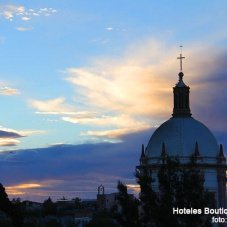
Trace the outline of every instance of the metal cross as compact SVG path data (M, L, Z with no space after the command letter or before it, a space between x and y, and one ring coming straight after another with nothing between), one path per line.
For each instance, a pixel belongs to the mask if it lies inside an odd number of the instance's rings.
M180 57L176 58L180 60L180 70L182 73L182 59L184 59L186 58L182 56L182 46L180 46L181 50Z

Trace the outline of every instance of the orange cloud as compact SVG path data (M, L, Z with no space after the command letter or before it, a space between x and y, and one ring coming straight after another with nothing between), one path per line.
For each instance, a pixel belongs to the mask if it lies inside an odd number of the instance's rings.
M133 191L133 192L137 194L140 193L140 186L137 184L126 184L126 185L128 188L129 189Z
M76 86L80 88L81 93L89 105L94 108L100 110L113 111L117 111L124 114L135 115L143 115L147 116L151 114L153 115L166 113L170 107L165 105L164 103L168 102L168 96L166 96L167 92L171 92L171 87L167 80L163 78L160 74L149 67L138 66L136 67L132 65L124 66L115 65L112 69L108 69L104 74L100 72L99 73L92 72L92 69L68 69L69 76L68 80ZM108 65L108 63L103 63L103 65Z
M21 184L9 187L5 187L9 190L12 189L23 189L38 188L42 186L43 185L36 183L23 183L25 184Z
M115 58L97 58L87 67L76 67L66 69L66 80L74 86L75 90L75 95L73 107L65 104L64 98L59 98L45 101L33 100L30 102L31 106L37 109L37 113L50 114L61 114L64 121L76 124L85 124L92 127L97 127L97 130L89 130L80 134L85 135L101 137L116 138L129 133L144 130L153 125L159 124L164 120L171 116L173 105L172 88L178 80L178 76L179 64L177 60L178 50L167 47L163 43L151 40L146 42L136 44L129 47L122 56ZM184 49L186 59L183 65L185 74L185 83L193 86L193 92L197 89L201 88L202 84L198 84L198 74L200 79L205 78L207 73L215 69L215 62L212 62L209 55L204 55L203 52L212 52L214 57L219 55L220 51L208 46L201 46L197 44ZM79 112L75 111L75 107L84 108ZM203 54L203 58L199 57Z
M23 183L25 184L20 184L12 186L10 186L6 187L6 190L9 195L22 195L26 194L26 190L29 189L34 189L39 188L43 185L35 183L34 183Z
M20 93L20 91L18 89L9 87L7 86L2 86L4 87L0 87L0 95L4 95L8 96L15 95L19 95Z
M0 138L0 146L15 146L21 143L20 142L20 141L16 139L8 138Z
M127 115L119 115L109 116L103 115L99 117L98 117L94 115L88 115L86 116L77 116L63 117L63 120L73 123L86 124L96 125L101 126L115 126L122 127L127 125L127 127L132 127L137 125L137 126L141 125L141 121L139 121Z
M75 86L76 96L81 97L90 109L94 109L102 113L107 112L115 112L115 115L119 115L123 114L133 117L143 117L148 118L157 117L162 119L171 113L172 107L172 96L170 95L172 91L172 87L178 79L177 73L178 69L178 63L176 59L177 55L176 51L174 51L168 48L168 55L166 52L166 47L159 42L149 41L138 45L131 46L122 56L115 59L108 58L102 59L103 58L95 59L91 67L81 68L68 68L66 71L68 75L66 79Z
M44 187L49 188L47 187L55 186L62 182L61 180L55 180L49 179L51 180L45 180L38 183L34 182L27 182L15 185L13 185L5 187L7 192L10 196L19 195L34 194L32 195L46 196L48 195L48 191L43 190Z
M30 100L29 103L30 106L38 110L38 112L36 113L43 114L53 114L51 115L60 114L74 114L75 112L75 108L66 104L65 105L65 100L62 96L58 98L46 100Z
M174 62L173 53L169 52L167 56L163 55L163 50L160 44L153 41L145 44L146 48L131 47L125 55L117 59L96 59L91 67L83 68L69 68L66 70L68 75L66 80L75 85L76 96L81 98L86 104L88 110L98 112L97 116L90 118L79 118L72 116L61 118L64 120L72 123L104 126L111 126L111 129L91 130L81 133L84 135L113 138L118 138L124 135L145 130L170 115L172 110L171 95L171 88L173 84L170 83L170 76L175 78L174 82L177 81L176 68L174 71ZM138 53L133 55L132 52Z
M81 134L83 135L87 135L91 136L107 138L114 139L120 138L125 135L134 133L146 130L150 128L150 126L148 125L143 125L141 124L140 126L136 127L127 128L123 128L108 130L92 131L88 131Z

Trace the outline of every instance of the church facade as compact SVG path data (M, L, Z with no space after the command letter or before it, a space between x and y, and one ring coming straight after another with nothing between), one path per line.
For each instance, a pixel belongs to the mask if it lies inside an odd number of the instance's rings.
M178 74L179 80L173 89L174 104L172 117L157 128L151 137L146 147L142 146L142 150L140 160L140 165L138 168L145 167L152 171L153 173L158 172L162 164L163 157L167 156L172 157L178 157L180 162L181 163L185 164L190 162L192 156L195 158L197 166L203 170L205 179L204 186L214 193L217 203L217 207L225 207L226 181L226 169L227 171L226 159L223 150L223 146L218 144L216 139L209 129L203 124L192 117L190 106L190 99L189 95L190 91L190 87L185 84L183 80L182 63L182 56L180 53L181 68L181 72Z

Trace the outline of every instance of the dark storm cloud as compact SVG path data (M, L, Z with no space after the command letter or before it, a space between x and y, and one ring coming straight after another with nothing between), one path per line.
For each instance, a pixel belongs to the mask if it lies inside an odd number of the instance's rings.
M223 143L227 149L227 107L226 103L227 97L227 50L224 49L214 56L217 56L212 58L212 54L208 54L203 58L196 63L195 68L200 69L196 75L192 78L189 85L191 88L190 98L191 104L191 108L193 116L194 117L202 122L213 132L217 139L219 143ZM200 73L204 71L203 75Z
M208 126L215 134L220 142L226 144L227 136L227 107L226 103L227 97L227 50L225 54L224 51L218 56L212 59L212 63L211 61L210 64L205 64L201 66L206 68L205 75L198 74L198 77L193 79L190 84L191 88L191 108L194 116Z
M59 180L60 184L49 185L47 188L43 187L42 190L51 195L55 196L57 191L65 191L65 196L69 195L73 189L75 194L78 192L81 196L85 197L90 195L94 197L96 193L96 189L98 185L103 184L107 187L107 192L116 191L116 185L118 180L122 180L126 183L130 183L135 182L134 177L135 166L138 165L141 149L141 144L146 143L153 131L149 130L141 133L124 136L124 142L118 143L106 143L92 144L70 145L62 145L45 148L25 150L21 150L6 152L0 154L0 172L2 173L1 180L4 185L14 185L29 182L41 182L53 180Z

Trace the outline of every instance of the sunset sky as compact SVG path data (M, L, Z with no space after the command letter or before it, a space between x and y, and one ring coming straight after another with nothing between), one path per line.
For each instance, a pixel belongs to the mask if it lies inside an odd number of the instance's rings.
M183 1L125 0L71 0L7 1L1 0L0 7L0 101L1 106L0 123L0 181L7 189L8 194L12 197L42 201L50 195L54 200L64 196L68 198L78 197L87 198L95 198L98 186L103 183L107 193L115 191L118 179L128 184L131 189L135 191L134 171L139 159L142 142L146 145L154 130L163 122L171 117L172 109L172 88L178 80L179 64L178 58L180 51L179 46L183 44L183 54L186 58L183 63L184 82L191 87L191 109L194 117L207 125L220 143L227 147L227 88L227 2L222 0L187 0Z

